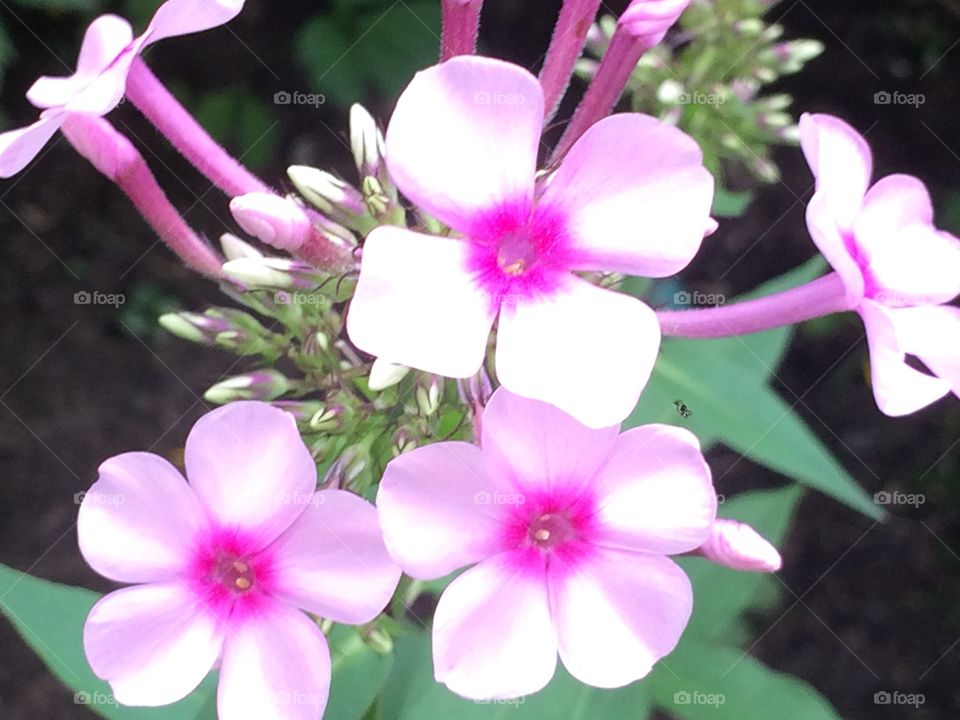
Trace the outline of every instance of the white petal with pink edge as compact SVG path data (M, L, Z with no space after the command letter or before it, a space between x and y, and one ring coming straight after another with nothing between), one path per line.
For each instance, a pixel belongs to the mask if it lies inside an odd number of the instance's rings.
M516 395L503 388L498 388L484 409L482 417L482 443L484 454L500 469L500 473L508 475L519 483L520 489L531 488L547 491L577 490L589 485L614 445L619 429L618 425L597 429L589 428L550 404Z
M267 550L272 559L270 586L271 596L325 618L344 623L359 624L373 620L387 604L397 586L402 571L391 559L384 545L376 508L364 499L350 492L332 489L317 492L309 498L302 514Z
M144 452L130 452L113 457L101 464L98 481L85 494L78 514L78 539L81 552L89 565L101 575L120 582L137 583L172 579L188 565L192 558L193 544L205 521L203 511L193 491L177 469L162 457Z
M596 504L597 536L594 542L608 547L667 555L681 553L696 549L708 538L716 515L717 500L709 468L702 454L697 438L687 430L668 425L653 424L630 429L619 436L606 462L595 476L593 486Z
M701 150L694 140L678 129L647 115L632 113L611 116L595 124L575 143L552 178L538 205L566 215L571 239L571 266L576 269L613 271L648 277L670 276L684 268L697 253L710 222L710 211L714 184L712 176L703 165Z
M387 130L386 144L388 171L400 190L416 204L453 228L467 233L478 213L517 203L529 208L532 200L543 113L543 96L537 79L523 68L492 58L459 56L419 72L401 95Z
M894 323L898 340L905 351L920 358L935 375L949 383L954 394L960 396L960 308L949 306L898 309L888 311L888 315Z
M219 720L247 720L251 718L281 718L285 720L318 720L322 716L328 699L331 674L331 660L327 642L319 627L302 612L281 603L273 603L261 613L232 628L225 641L218 685L217 714Z
M510 487L503 488L489 472L483 452L474 445L463 442L445 442L427 445L401 455L388 464L377 495L377 505L386 545L391 555L407 574L418 579L436 579L496 553L501 530L501 518L508 510L507 505L495 501L509 497Z
M83 639L85 654L92 669L97 676L109 682L118 703L139 706L158 706L173 703L192 692L212 668L220 654L223 641L222 630L217 621L198 605L194 594L181 584L165 583L129 587L108 594L93 607L84 626Z
M214 523L223 528L239 528L255 539L250 551L265 547L287 529L304 510L303 498L311 496L316 489L317 475L316 466L300 435L292 415L261 402L235 402L204 415L193 427L186 441L184 460L188 479Z
M872 171L872 158L869 146L861 135L843 120L827 114L805 114L800 117L799 125L802 150L815 177L817 194L824 196L824 202L830 214L842 230L851 230L855 219L862 206L864 196L868 189Z
M457 694L474 699L494 699L519 697L534 693L545 687L554 674L557 658L556 637L550 614L546 580L542 570L518 566L511 554L501 554L485 561L465 572L450 584L441 597L434 616L433 637L434 670L436 679Z
M905 363L905 352L898 337L893 319L902 310L888 309L866 299L858 310L865 324L869 350L872 386L875 399L880 410L890 416L896 417L913 413L935 402L950 392L950 384L946 381L918 371Z
M473 279L468 268L470 249L465 242L449 238L433 237L394 227L382 227L374 230L365 241L359 281L347 317L347 329L351 340L359 349L390 362L450 377L464 378L476 373L482 365L496 309L492 299Z
M558 637L560 658L570 674L587 685L604 688L620 687L646 676L658 660L671 652L681 637L692 611L692 590L688 578L680 568L668 558L599 548L590 559L577 568L567 568L550 574L550 593Z
M244 0L167 0L156 12L143 36L146 45L165 38L201 32L227 23L240 13L244 5Z
M0 178L9 178L23 170L36 156L66 120L66 115L59 112L51 112L31 125L7 131L0 135Z
M854 308L863 297L865 288L863 272L847 246L842 232L838 226L830 208L828 197L820 192L814 194L807 206L805 217L808 230L816 246L840 277L845 287L847 301Z
M636 298L596 287L571 275L555 293L502 306L500 317L496 353L497 374L504 387L516 394L550 403L589 427L602 428L618 424L630 414L648 380L659 350L660 328L655 312Z

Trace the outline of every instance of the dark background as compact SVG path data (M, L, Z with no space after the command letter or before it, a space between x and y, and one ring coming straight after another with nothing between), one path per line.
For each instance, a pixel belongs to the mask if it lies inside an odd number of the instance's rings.
M103 458L135 448L170 454L180 447L191 424L207 409L199 396L233 367L233 357L176 340L155 329L155 316L171 306L197 310L222 300L216 287L188 273L155 237L123 197L63 142L53 142L39 160L13 180L0 182L0 562L50 580L100 589L108 587L81 560L76 547L74 494L90 485ZM893 519L881 526L817 494L807 494L784 550L783 600L775 610L754 619L758 640L751 651L776 670L796 674L824 692L845 719L905 718L949 720L960 716L960 519L955 509L960 498L960 405L954 397L910 418L893 420L878 413L865 380L866 350L860 323L852 316L802 329L779 375L782 392L866 489L925 493L924 506L893 508ZM797 109L837 113L865 132L874 150L876 173L905 172L922 176L933 192L941 226L960 231L960 132L955 114L960 104L960 2L784 1L770 11L792 37L817 37L827 50L800 75L782 80L776 88L793 93ZM197 96L236 85L267 103L278 89L318 92L292 58L291 39L306 18L325 12L325 2L249 0L243 14L225 30L163 42L148 58L160 78ZM763 188L744 219L723 224L685 275L703 290L733 295L790 269L815 253L802 221L812 182L798 149L785 148L776 153L784 181ZM21 95L39 73L63 73L57 54L72 66L85 20L76 15L14 6L0 0L0 12L17 56L3 81L4 128L27 124L35 115ZM284 168L294 160L337 169L350 178L345 110L331 103L320 108L288 107L278 110L256 169L268 181L282 185ZM225 198L172 152L131 107L121 106L110 118L136 139L159 179L192 225L213 239L232 227ZM5 622L0 624L0 719L89 718ZM482 30L482 51L536 68L547 45L559 2L488 0ZM776 480L745 460L728 477L727 492ZM927 702L918 709L874 705L877 690L924 693ZM125 294L123 308L75 305L72 296L80 290ZM873 94L880 90L922 93L926 101L919 107L874 105ZM710 458L718 478L738 457L718 449ZM391 98L374 99L370 108L385 121ZM242 153L249 148L236 140L230 149Z

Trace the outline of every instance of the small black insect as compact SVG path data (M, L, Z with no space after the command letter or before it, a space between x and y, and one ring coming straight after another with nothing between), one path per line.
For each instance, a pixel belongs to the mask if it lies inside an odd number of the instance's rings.
M678 413L681 417L685 419L690 417L693 413L687 405L681 400L675 400L674 403Z

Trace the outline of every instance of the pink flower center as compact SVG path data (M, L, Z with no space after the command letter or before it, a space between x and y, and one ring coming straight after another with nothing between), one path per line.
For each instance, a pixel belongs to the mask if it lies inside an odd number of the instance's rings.
M517 230L507 232L499 241L497 250L496 261L498 268L507 275L515 277L521 276L537 262L537 248L524 227Z
M246 559L229 554L221 554L216 564L209 580L219 583L226 589L236 594L241 594L252 590L256 584L256 576L250 562Z
M552 551L559 546L575 539L576 534L574 525L568 515L563 512L548 512L538 516L530 523L527 536L530 543L544 551Z
M189 581L197 597L210 611L224 620L236 616L255 612L262 603L269 600L271 584L275 575L273 558L268 550L253 550L256 546L252 538L220 530L214 530L199 538L193 561L189 573Z

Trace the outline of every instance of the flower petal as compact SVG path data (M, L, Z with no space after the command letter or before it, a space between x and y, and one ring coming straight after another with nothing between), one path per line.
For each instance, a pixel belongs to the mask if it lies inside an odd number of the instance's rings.
M165 38L196 33L222 25L230 21L240 13L244 5L244 0L167 0L156 12L143 36L146 41L144 45L152 43Z
M331 489L314 493L300 517L268 549L273 558L270 592L273 597L317 615L339 622L354 624L369 622L386 606L397 586L401 573L388 554L384 544L376 508L364 499L349 492Z
M189 481L211 518L221 527L243 529L258 539L248 550L254 551L266 546L291 525L305 507L303 500L315 493L317 478L316 466L301 438L292 415L261 402L235 402L206 414L195 424L186 441L184 460Z
M688 578L676 564L667 558L599 548L588 562L576 568L565 568L566 572L555 572L551 565L550 588L562 662L571 675L587 685L604 688L620 687L646 676L658 660L671 652L681 637L692 611L692 590Z
M890 416L903 416L920 410L946 395L950 390L949 383L914 369L905 363L905 352L898 339L893 319L899 310L888 309L866 299L858 310L865 324L870 356L871 377L874 396L880 410Z
M827 114L805 114L800 117L799 125L802 150L815 177L817 194L823 195L830 213L841 230L850 230L863 202L872 175L872 159L869 146L861 135L843 120Z
M407 574L419 579L435 579L490 556L497 546L501 514L507 509L494 501L501 492L488 472L484 455L476 446L463 442L442 442L423 446L395 458L387 465L377 496L377 505L386 545L391 555Z
M496 354L497 374L502 384L513 393L553 404L589 427L600 428L618 424L632 411L650 375L659 349L660 329L655 313L647 306L633 297L596 287L572 275L557 292L501 307Z
M95 604L85 623L83 633L84 648L89 664L97 676L109 682L117 702L127 705L156 706L173 703L192 692L212 668L220 653L223 641L222 630L213 618L203 611L190 591L181 585L171 583L144 585L126 588L108 594Z
M870 296L887 305L938 304L949 301L960 293L960 240L948 233L938 231L933 225L933 210L929 194L924 184L915 177L904 175L891 175L880 180L867 193L863 209L855 224L857 243L866 259Z
M79 54L76 72L69 77L42 76L28 89L26 97L35 107L48 108L66 105L84 90L86 86L108 67L133 40L133 31L128 21L116 15L106 14L95 18L87 28Z
M539 487L548 493L566 490L574 490L590 483L614 446L619 430L617 425L599 429L589 428L552 405L513 394L502 387L496 390L483 411L482 420L482 443L484 454L494 462L502 472L513 478L521 489Z
M888 315L894 322L898 340L905 351L920 358L933 373L950 384L953 393L960 396L960 308L948 306L922 307L889 310Z
M173 579L190 561L193 542L204 521L204 515L196 496L178 470L161 456L143 452L131 452L112 457L100 465L98 479L83 498L78 515L78 536L81 553L92 568L105 577L122 582L135 583Z
M605 118L590 128L574 145L551 180L537 207L567 214L571 237L571 266L577 269L614 271L649 277L661 277L674 274L686 266L698 251L708 226L714 184L712 176L703 165L701 150L694 140L680 130L647 115L628 113Z
M829 199L826 194L817 192L811 199L806 210L806 223L812 239L820 251L843 281L847 299L851 306L856 306L864 294L865 284L863 274L846 243L829 206Z
M476 214L505 205L531 206L543 114L543 95L537 79L523 68L492 58L461 56L419 72L400 97L386 133L387 164L397 187L413 202L448 225L466 234Z
M531 694L543 688L553 676L556 665L556 635L551 621L546 582L543 573L520 569L513 563L509 554L501 554L485 561L464 573L451 583L441 596L434 615L433 648L435 678L454 692L472 699L512 698Z
M597 543L608 547L666 555L686 552L698 548L709 536L716 514L717 500L710 473L696 437L687 430L667 425L652 424L630 429L619 436L606 462L593 479L597 502Z
M433 237L394 227L381 227L373 231L365 241L359 281L347 316L347 328L351 341L360 349L390 362L450 377L464 378L475 374L482 364L496 309L487 293L473 281L467 269L469 249L466 243L455 239Z
M5 132L0 135L0 178L9 178L23 170L36 156L44 146L62 125L66 118L65 114L52 114L46 117L42 116L39 120L30 125Z
M250 718L282 718L286 720L316 720L322 716L328 698L331 675L331 659L326 639L318 626L300 611L281 603L273 603L262 613L232 629L225 642L218 686L217 715L220 720L246 720Z

